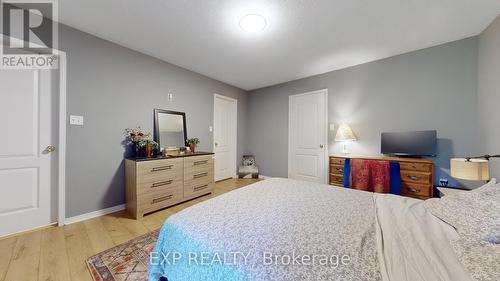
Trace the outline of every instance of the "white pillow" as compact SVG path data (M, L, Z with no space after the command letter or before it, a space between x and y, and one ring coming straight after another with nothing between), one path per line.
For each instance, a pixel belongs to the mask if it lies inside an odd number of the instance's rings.
M471 190L475 192L480 191L486 188L486 189L497 184L497 182L496 178L492 178L489 182L482 186L478 188Z

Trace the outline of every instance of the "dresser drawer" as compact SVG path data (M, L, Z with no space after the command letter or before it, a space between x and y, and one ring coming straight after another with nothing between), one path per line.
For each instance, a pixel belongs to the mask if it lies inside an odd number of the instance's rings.
M192 198L196 197L212 192L212 191L214 187L213 174L211 176L211 180L203 179L198 179L185 182L184 187L184 198Z
M331 157L330 160L330 164L341 165L343 166L345 161L345 160L346 159L342 158Z
M191 173L202 170L213 168L214 158L213 160L213 155L202 155L204 156L200 156L186 157L184 160L184 173Z
M167 177L150 182L144 182L137 184L137 195L140 196L144 194L160 191L168 189L176 188L180 187L181 189L183 184L183 179L182 172L174 175L170 175Z
M152 183L160 181L165 181L169 180L177 175L182 174L183 170L183 159L164 159L162 160L147 161L141 162L137 162L137 183L140 185L146 183Z
M176 204L183 201L183 191L182 186L177 186L179 187L171 188L164 190L158 191L145 194L139 197L138 198L138 207L143 213L147 213Z
M209 167L206 167L208 168L185 171L184 180L184 182L187 182L195 180L200 180L213 181L214 177L214 173L213 168Z
M343 176L334 174L330 174L330 184L333 184L343 186Z
M427 198L432 197L432 185L422 185L413 183L403 182L401 184L401 194L405 196L416 197L423 197Z
M342 175L343 177L344 173L344 166L342 165L331 164L330 167L330 172L331 174Z
M433 166L432 164L420 163L400 162L400 170L408 171L427 172L432 172Z
M428 185L432 184L432 174L430 173L408 171L405 171L401 170L400 173L402 182L414 183Z

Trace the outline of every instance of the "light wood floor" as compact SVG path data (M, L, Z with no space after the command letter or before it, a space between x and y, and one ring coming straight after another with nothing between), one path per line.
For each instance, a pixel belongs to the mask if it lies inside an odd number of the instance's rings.
M257 180L247 179L231 179L216 183L213 194L202 197L149 215L140 221L133 220L123 211L84 221L60 227L51 227L7 238L0 240L0 281L22 281L26 280L33 281L78 281L82 280L92 281L86 266L86 259L93 255L159 228L169 216L185 208L235 189L255 182Z

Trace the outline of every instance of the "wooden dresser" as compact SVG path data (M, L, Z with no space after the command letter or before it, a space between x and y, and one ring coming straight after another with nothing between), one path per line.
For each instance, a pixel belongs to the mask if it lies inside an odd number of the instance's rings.
M141 219L145 214L183 202L212 192L214 185L214 164L213 153L207 153L199 152L194 154L174 155L168 157L148 158L129 158L125 160L126 194L126 204L128 212L136 219Z
M344 168L344 163L346 158L355 159L363 159L396 161L400 164L401 184L401 195L404 196L420 199L427 199L433 197L434 169L434 165L433 161L426 159L405 158L393 157L354 157L330 156L330 165L329 184L337 186L343 186Z

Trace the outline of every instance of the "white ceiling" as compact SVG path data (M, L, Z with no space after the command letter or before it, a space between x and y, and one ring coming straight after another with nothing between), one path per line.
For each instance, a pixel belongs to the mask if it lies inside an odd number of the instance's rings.
M500 0L273 0L135 0L59 0L60 22L119 44L246 90L259 88L355 65L476 35L486 28L500 12ZM249 13L258 13L266 17L268 25L263 32L252 34L243 32L238 24L241 17Z

